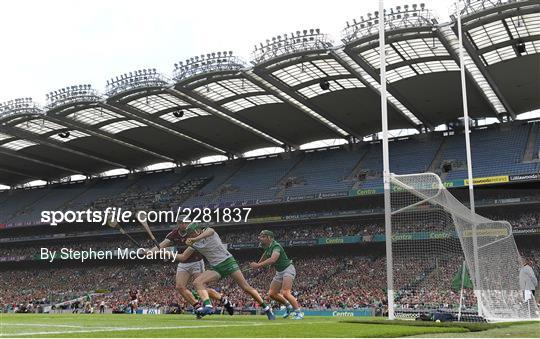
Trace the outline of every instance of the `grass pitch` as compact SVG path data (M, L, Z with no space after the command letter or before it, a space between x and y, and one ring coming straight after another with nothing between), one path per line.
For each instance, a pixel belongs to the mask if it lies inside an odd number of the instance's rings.
M418 335L437 336L476 336L484 332L472 332L465 327L455 326L448 327L434 326L411 326L405 323L358 322L341 322L345 318L319 317L308 317L301 321L282 319L270 322L263 316L210 316L198 321L191 315L121 315L49 314L0 314L0 337L155 337L320 337L398 337ZM538 337L537 324L506 326L503 336L515 336L506 334L515 327L517 336ZM531 328L522 328L527 325Z

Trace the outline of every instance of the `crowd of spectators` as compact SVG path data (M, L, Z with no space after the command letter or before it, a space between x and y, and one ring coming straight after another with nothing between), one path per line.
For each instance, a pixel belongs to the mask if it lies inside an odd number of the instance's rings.
M174 289L175 264L156 262L145 265L121 265L92 266L81 268L56 268L16 269L0 271L0 309L9 310L23 305L53 304L88 295L92 304L97 305L104 301L107 307L122 312L128 305L128 290L136 289L140 290L140 307L189 309ZM302 306L307 309L345 309L372 307L383 310L386 304L386 262L384 257L341 255L294 258L297 274L293 291ZM395 289L399 291L396 302L398 307L408 307L413 308L434 307L456 308L459 303L459 290L454 290L451 285L452 278L458 272L462 259L441 253L437 256L395 256ZM230 298L238 309L252 309L257 307L251 298L238 288L229 277L213 286ZM246 270L248 262L240 262L248 282L265 296L274 272L271 268L252 271ZM540 250L529 249L521 252L534 267L538 267L540 260ZM471 289L465 289L465 305L471 307L476 303Z
M200 178L181 181L157 190L153 187L149 185L144 185L136 184L131 186L125 191L115 196L108 196L99 198L92 203L90 208L94 210L103 210L111 206L121 207L127 210L149 210L168 210L177 206L204 185L208 181L208 177Z
M504 220L509 221L513 228L514 229L519 229L536 228L540 227L540 213L536 212L530 212L528 213L520 213L517 215L491 215L487 217L493 220Z
M369 222L365 223L337 222L329 222L325 225L303 226L283 226L271 228L279 241L293 241L311 239L351 236L370 236L384 233L384 227L381 223ZM58 250L62 248L70 248L74 250L85 250L89 248L100 250L134 247L129 241L122 237L118 239L95 240L95 238L89 239L73 240L64 242L60 245L50 245L44 246L52 250ZM221 238L225 243L234 244L251 243L258 242L256 235L267 226L252 226L244 229L228 230L225 226L219 229ZM434 226L430 223L426 222L407 223L403 221L393 223L394 233L447 230L450 225L446 226L442 223ZM515 216L509 216L507 219L514 229L522 229L540 227L540 213L531 213ZM27 256L38 255L42 246L14 246L3 246L0 250L0 257L15 256ZM149 241L141 240L142 246L150 246ZM490 216L496 221L502 217Z

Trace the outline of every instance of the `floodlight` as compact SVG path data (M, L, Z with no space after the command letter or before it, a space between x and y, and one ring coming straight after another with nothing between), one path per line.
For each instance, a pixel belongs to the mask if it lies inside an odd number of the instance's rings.
M319 84L321 89L324 90L329 90L330 88L330 84L327 80L323 79L324 80L320 80Z
M520 54L526 53L526 47L525 42L524 44L521 40L521 42L516 43L515 48L516 46L516 51Z

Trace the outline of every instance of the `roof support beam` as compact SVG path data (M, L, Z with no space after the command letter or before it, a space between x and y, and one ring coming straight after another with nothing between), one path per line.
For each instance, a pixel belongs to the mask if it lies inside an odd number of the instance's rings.
M135 144L132 142L128 142L123 138L119 136L112 136L107 133L91 129L86 125L71 120L64 117L50 117L49 115L48 119L54 122L60 123L72 128L76 130L82 131L98 138L104 139L111 142L119 145L124 146L138 152L147 154L160 159L167 161L173 161L175 160L164 155L146 149L140 145Z
M475 52L467 38L463 39L463 44L465 49L468 53L473 61L480 71L506 110L514 121L516 117L515 112L498 87L487 69L483 64L479 57Z
M147 149L143 145L130 141L118 135L114 136L106 132L89 128L89 126L75 121L59 115L57 116L52 115L48 115L47 119L54 122L64 125L73 129L82 131L90 135L107 140L108 141L129 148L138 152L147 154L152 156L166 161L167 162L173 162L174 159Z
M312 80L306 81L294 86L289 87L294 91L297 91L310 86L313 85L318 84L320 83L320 79L314 79ZM338 80L356 78L354 75L347 74L349 75L339 75L329 76L325 78L325 80L330 81L334 81Z
M502 105L503 109L515 120L515 115L514 111L502 94L500 90L483 64L471 43L467 37L467 30L464 31L463 45L467 56L472 60L474 65L478 70L483 78L486 80L488 88L483 88L480 85L472 75L470 70L466 67L468 73L472 79L473 83L475 83L483 94L485 98L493 107L495 114L502 123L499 111L496 106L498 104ZM438 30L439 39L447 49L453 56L457 63L459 64L459 58L449 38L455 38L457 42L457 26L454 24L451 29L447 28L447 33L443 34L441 30L446 28L442 28ZM494 103L492 99L490 99L486 90L491 91L496 98L495 99L499 103Z
M203 145L207 146L211 146L212 151L218 152L223 155L226 154L230 154L235 153L231 150L214 144L211 141L207 140L202 136L194 134L192 131L188 131L175 124L158 117L162 115L161 111L154 114L143 113L140 109L132 107L127 106L127 104L122 102L122 110L136 115L142 119L146 121L150 121L156 124L161 125L167 129L174 130L183 135L188 136L191 140ZM163 111L170 113L182 108L171 108ZM162 92L158 93L162 95ZM156 95L154 94L148 94L151 95ZM173 95L175 94L167 93Z
M24 171L25 170L18 169L14 169L7 166L6 167L4 163L1 167L0 165L0 172L2 172L12 174L14 175L26 177L30 179L38 180L42 180L42 178L37 177Z
M346 138L351 135L359 137L354 131L347 126L340 125L340 123L334 120L329 113L314 104L297 93L290 90L290 88L260 69L255 68L245 72L246 77L259 86L264 88L271 93L285 102L300 110L313 120L330 130L339 138Z
M0 154L4 154L21 159L32 162L37 163L44 166L62 170L73 174L85 174L78 170L66 167L62 165L52 163L48 160L41 160L34 157L35 156L31 157L20 154L17 152L5 149L0 147Z
M224 154L227 152L201 141L179 132L175 130L165 126L161 122L157 123L147 118L143 118L140 116L132 112L128 111L123 107L115 106L115 102L109 99L106 103L102 104L104 108L120 114L129 118L136 120L156 129L160 130L163 132L199 145L200 146L217 153ZM177 159L184 161L188 161L191 159Z
M88 150L82 150L72 145L66 145L63 143L50 140L47 138L40 135L24 131L24 130L6 125L7 126L3 126L3 130L6 130L8 134L13 135L19 138L34 141L36 141L40 144L44 145L61 150L66 152L75 154L79 156L85 157L111 166L122 168L127 168L123 165L106 159L104 159L100 156L87 151Z
M540 5L537 0L522 0L520 1L514 1L504 4L500 4L491 8L479 11L477 13L468 15L462 18L462 24L467 30L488 24L492 22L520 15L524 15L536 13L540 12ZM491 15L495 13L498 14Z
M439 40L446 49L454 61L455 61L458 66L461 59L449 42L448 39L444 36L440 30L437 31ZM479 85L470 72L467 71L466 74L468 78L484 96L484 98L490 105L493 109L493 113L495 117L497 117L502 123L502 117L500 117L488 98L485 94L483 90Z
M273 136L264 132L251 124L242 121L232 116L232 114L220 106L197 94L187 89L174 87L168 89L169 93L176 95L179 98L190 103L194 106L204 110L218 117L228 121L266 140L279 147L283 147L288 142L280 140Z
M380 81L379 76L374 70L374 69L361 60L355 53L347 49L339 49L331 51L331 52L339 63L355 76L368 88L369 88L379 96L381 95L380 90ZM420 114L411 112L407 106L403 104L404 100L399 94L396 94L391 85L387 83L388 103L410 123L411 127L416 129L421 132L422 128L421 124L430 129L434 129L433 124ZM369 81L368 77L371 77L372 81Z
M492 51L508 46L512 46L515 50L516 40L517 40L521 43L531 42L540 40L540 35L533 35L529 36L517 39L510 40L505 41L498 43L479 49L477 49L471 42L471 44L478 55L479 55ZM516 53L516 56L520 56L521 54Z
M392 70L405 66L409 66L414 65L420 63L424 63L434 61L454 60L453 59L453 58L446 56L431 56L429 57L425 57L402 61L400 62L394 63L391 65L387 66L387 70Z

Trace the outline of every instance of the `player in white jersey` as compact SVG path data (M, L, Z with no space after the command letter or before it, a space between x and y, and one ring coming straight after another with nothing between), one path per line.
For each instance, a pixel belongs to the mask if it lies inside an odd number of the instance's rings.
M176 259L182 262L186 260L196 251L205 257L211 266L209 270L205 271L192 282L203 302L203 306L198 310L198 314L205 315L213 313L213 307L207 291L207 284L214 282L229 276L237 283L239 287L251 296L263 309L269 320L275 320L275 316L270 308L264 301L258 292L248 284L233 256L228 251L218 235L212 228L208 228L201 230L194 222L185 229L189 237L185 242L189 246L183 253L178 255Z
M194 310L200 308L201 304L194 295L187 287L188 282L193 277L195 280L205 270L204 259L198 252L194 252L187 260L178 264L176 276L176 288L185 301L191 305ZM154 252L160 249L172 246L184 246L187 239L187 235L185 231L189 223L178 222L176 228L169 233L167 235L163 241L159 244L159 248L156 246L150 249L149 252ZM234 312L234 307L227 297L219 293L215 289L208 288L208 292L211 298L220 303L231 316Z

